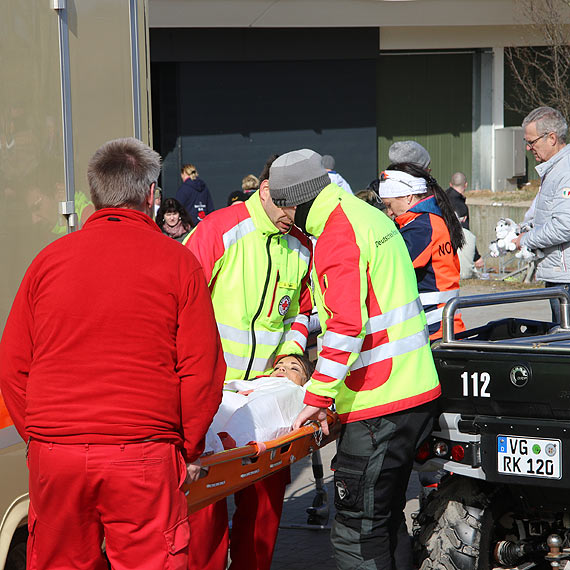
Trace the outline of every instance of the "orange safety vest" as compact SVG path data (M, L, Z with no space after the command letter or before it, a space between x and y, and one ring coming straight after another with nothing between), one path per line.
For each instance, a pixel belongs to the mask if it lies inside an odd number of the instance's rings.
M453 251L449 231L444 221L440 210L434 197L431 196L422 200L395 219L410 254L418 281L419 295L426 315L431 341L442 338L442 312L447 301L459 295L460 264L457 252ZM456 333L466 329L459 313L456 313L454 319L454 329Z

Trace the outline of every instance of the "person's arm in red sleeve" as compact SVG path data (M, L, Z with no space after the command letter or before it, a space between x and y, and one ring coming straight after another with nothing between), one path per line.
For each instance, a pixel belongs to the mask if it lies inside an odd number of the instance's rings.
M310 287L310 274L311 270L310 268L301 285L301 291L299 301L299 315L302 315L306 318L301 321L293 323L291 329L295 330L303 336L305 340L305 342L302 348L306 350L306 344L309 332L308 327L309 320L313 307L313 302Z
M7 409L18 432L24 441L29 440L25 428L25 416L27 383L32 361L33 349L33 314L31 306L29 289L31 280L28 272L24 278L15 299L5 327L0 346L0 390Z
M204 219L191 233L185 245L194 255L202 267L207 282L210 287L217 273L225 251L223 239L223 235L211 220Z
M366 269L360 257L360 252L353 229L345 215L340 208L329 217L329 229L319 237L316 245L314 261L320 289L323 293L324 309L327 315L326 322L326 331L322 338L322 347L312 379L304 400L305 404L320 408L327 408L334 399L352 364L359 356L365 333L365 327L368 317L366 302L368 287Z
M181 381L181 418L186 462L191 462L198 458L204 450L206 432L220 404L226 369L210 296L202 270L196 268L188 278L179 310L176 342L178 361L177 371Z
M254 227L245 203L236 205L231 208L225 208L212 213L214 215L208 215L191 233L185 243L186 247L195 255L203 269L207 283L211 287L219 270L224 262L226 250L238 239Z

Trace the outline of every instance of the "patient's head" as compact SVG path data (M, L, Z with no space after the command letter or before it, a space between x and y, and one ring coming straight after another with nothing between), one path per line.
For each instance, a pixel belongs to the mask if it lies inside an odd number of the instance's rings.
M312 363L306 355L288 355L280 358L274 366L274 373L271 375L278 377L285 377L292 381L299 386L303 386L310 378L315 366L313 362Z

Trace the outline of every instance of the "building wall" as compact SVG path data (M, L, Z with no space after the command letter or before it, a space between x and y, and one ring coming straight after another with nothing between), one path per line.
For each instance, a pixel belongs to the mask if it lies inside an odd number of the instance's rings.
M268 156L306 147L335 157L338 169L356 190L364 188L376 175L376 70L377 30L278 30L190 31L152 30L151 35L155 146L164 157L162 186L167 196L173 196L180 183L179 169L186 161L194 164L212 192L217 207L225 206L228 194L240 187L243 176L250 173L259 174Z
M362 112L377 104L374 121L377 126L378 168L385 164L387 148L392 140L415 138L429 147L434 157L434 172L443 180L457 168L469 173L475 188L496 188L494 131L512 122L509 114L504 123L503 47L513 45L543 45L544 37L525 17L517 0L418 0L402 2L375 0L149 0L155 72L163 74L169 62L213 62L238 67L247 75L249 67L243 62L274 62L269 75L283 62L334 61L380 59L377 91L372 104L362 93L371 89L370 66L362 64L366 70L363 80L347 71L353 86L353 102L341 106L348 119L362 121ZM260 162L263 147L279 146L279 141L302 141L324 148L329 144L321 144L327 137L332 147L327 152L344 153L333 140L340 136L349 142L351 159L338 162L339 171L356 173L355 186L359 187L369 174L361 175L358 157L364 147L354 143L363 134L358 130L351 133L346 124L340 129L327 127L316 137L306 135L316 131L310 119L302 129L276 131L252 138L249 147L259 151L248 165ZM178 183L178 177L170 175L170 163L179 165L188 152L196 157L194 147L206 149L218 144L228 149L249 139L245 128L241 139L235 134L222 142L223 127L216 136L192 132L174 136L171 128L168 143L162 142L157 146L168 148L165 182L167 188ZM420 74L430 87L402 97L392 89L381 92L382 66L387 65L394 52L409 54L400 63L406 71L402 76ZM327 71L325 81L345 89L340 73L342 65L335 71ZM215 182L220 194L235 188L235 178ZM189 104L204 117L219 112L206 102L204 106ZM414 113L400 113L405 101L414 104ZM219 83L224 90L232 90L239 97L240 86ZM180 71L176 75L167 89L180 88ZM232 101L216 94L212 102L221 105ZM448 108L442 104L453 84L456 97L448 98ZM260 119L246 107L242 119ZM197 97L196 92L184 95L183 110L192 97ZM172 121L171 116L155 122L155 129L162 129L161 123ZM175 96L162 90L158 96L164 100ZM455 65L451 52L459 52L460 64ZM169 115L180 102L170 101ZM265 89L265 99L273 97L274 91ZM473 62L464 54L467 50L473 52ZM192 66L181 73L196 73ZM314 112L317 122L320 109L317 105ZM367 126L365 139L369 142L370 130ZM534 177L532 158L528 169ZM362 105L362 109L353 112L352 107ZM315 67L318 80L321 66ZM333 105L328 111L338 114ZM423 68L416 63L423 58ZM467 117L469 104L471 117Z
M444 189L455 171L462 171L471 180L472 80L473 53L443 53L433 54L403 54L381 55L379 60L378 81L378 162L380 170L388 165L388 148L394 141L412 139L423 145L430 152L432 173Z

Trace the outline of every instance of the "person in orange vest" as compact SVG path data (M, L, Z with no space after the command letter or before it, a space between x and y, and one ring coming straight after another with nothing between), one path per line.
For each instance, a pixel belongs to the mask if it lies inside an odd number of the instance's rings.
M446 302L459 295L460 265L457 252L463 245L465 240L460 223L445 193L434 178L423 169L412 163L391 164L388 170L381 173L378 194L386 206L388 215L393 218L400 230L412 259L416 274L420 297L427 319L431 342L442 337L442 312ZM455 332L462 332L465 328L460 316L456 313L454 327Z

